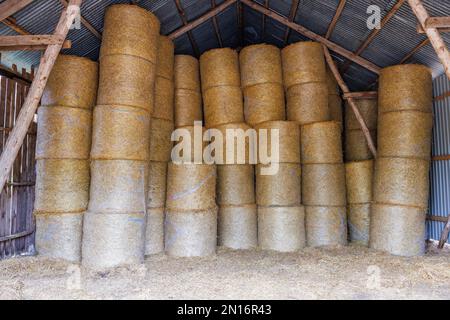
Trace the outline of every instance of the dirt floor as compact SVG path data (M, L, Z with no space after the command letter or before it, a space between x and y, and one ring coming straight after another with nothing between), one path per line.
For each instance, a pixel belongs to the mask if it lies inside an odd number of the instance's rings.
M58 261L52 261L37 257L23 257L0 261L0 299L450 299L450 248L438 251L433 243L424 257L407 258L397 257L354 246L317 249L308 248L299 253L291 254L257 251L230 251L221 249L215 257L197 259L178 259L160 255L147 258L143 266L132 268L119 268L105 273L94 273L83 270L77 266Z

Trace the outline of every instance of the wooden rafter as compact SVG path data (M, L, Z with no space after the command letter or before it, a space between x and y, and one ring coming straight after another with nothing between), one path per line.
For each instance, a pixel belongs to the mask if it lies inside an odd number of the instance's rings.
M288 19L291 22L293 22L298 11L299 5L299 0L294 0L292 3ZM291 32L291 28L287 27L284 36L284 44L285 46L288 42L289 37Z
M80 17L80 21L93 35L99 39L102 39L102 35L96 28L92 26L92 24L87 21L81 14ZM68 1L66 0L59 0L59 1L63 6L67 8L68 4Z
M244 35L245 29L244 24L244 17L243 6L241 2L239 0L237 3L237 9L238 27L239 39L240 47L242 48L244 45Z
M186 17L184 10L181 5L180 0L174 0L176 6L180 17L184 26L186 26L189 24ZM186 32L188 33L187 34L193 50L196 56L200 56L200 52L193 36L192 32L190 30Z
M430 40L428 38L424 40L415 47L406 55L400 60L399 64L402 64L410 60L414 54L418 52L421 48L429 44L430 42Z
M37 48L35 50L46 48L46 46L51 45L59 44L63 45L65 41L61 36L55 35L17 35L15 36L0 36L0 51L11 50L9 51L19 50L15 48L19 48L21 47L28 48Z
M29 126L33 120L37 108L50 73L62 47L62 41L60 43L49 45L46 50L43 56L38 70L32 83L27 96L18 116L14 127L10 134L0 157L0 190L2 190L9 176L11 169L23 142L23 140L27 133ZM55 30L54 35L63 38L65 38L75 18L80 12L80 7L82 0L70 0L69 5L62 13L61 17Z
M264 15L262 15L262 35L261 37L264 42L266 31L266 16ZM268 9L269 7L269 0L264 0L264 2L263 6Z
M369 61L361 57L329 40L324 37L319 35L300 25L290 21L286 18L250 0L241 0L242 3L257 11L258 11L287 26L299 33L307 37L324 45L333 51L358 64L369 70L374 73L379 74L380 70L380 67Z
M329 39L331 36L340 17L341 16L346 4L346 0L340 0L334 16L328 28L327 32L325 36L326 39Z
M6 0L0 4L0 21L2 21L7 18L11 16L27 6L28 5L34 1L32 0Z
M212 20L213 22L214 29L216 36L217 39L220 47L223 47L223 43L222 38L220 32L220 28L219 28L216 16L213 16ZM216 6L216 4L215 0L211 0L211 6L213 10Z

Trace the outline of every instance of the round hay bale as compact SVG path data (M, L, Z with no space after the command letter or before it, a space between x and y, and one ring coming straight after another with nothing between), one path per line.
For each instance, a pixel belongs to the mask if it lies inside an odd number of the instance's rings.
M371 206L370 202L365 204L349 204L347 208L348 214L348 227L349 241L356 244L365 246L369 245L370 219L371 215Z
M159 39L160 24L158 18L151 12L136 5L119 4L108 7L105 14L104 23L104 28L102 36L102 43L100 51L100 57L103 58L110 55L127 55L139 57L155 64L157 63L157 51Z
M362 161L349 162L345 164L346 174L346 186L347 202L350 204L361 204L368 203L372 201L372 187L374 168L374 160L366 160Z
M432 76L429 68L423 65L411 64L387 67L381 70L379 81L379 111L382 113L393 111L412 110L431 113L433 100L432 89Z
M191 56L187 55L175 55L174 64L174 80L176 89L183 89L195 91L200 93L200 82L199 63L197 59Z
M147 220L145 242L145 255L151 255L160 253L164 252L164 208L153 208L148 210L148 215Z
M217 168L217 203L219 206L230 205L238 206L250 204L255 204L254 167L251 165L219 165Z
M372 207L370 230L370 247L377 250L389 252L390 254L402 256L419 256L425 254L425 228L426 210L412 207L375 204Z
M152 112L154 103L155 66L151 63L143 59L133 56L117 55L103 57L100 61L100 73L98 94L97 105L121 105L139 108Z
M358 161L372 159L373 155L370 150L366 139L364 134L362 130L345 130L345 145L344 143L345 151L345 161ZM370 134L375 144L377 144L377 137L376 130L371 130Z
M209 89L203 93L205 127L209 128L224 124L244 122L243 101L242 91L239 87L223 86L215 87Z
M378 114L378 107L376 99L358 99L354 100L363 119L365 123L369 130L377 130ZM361 130L361 126L347 101L345 104L345 130Z
M57 159L36 160L36 174L35 197L34 207L35 213L72 213L81 212L85 210L88 204L89 196L89 160Z
M174 122L174 84L172 80L168 80L162 77L158 76L155 82L155 94L154 107L152 115L153 118L163 119Z
M54 158L61 159L89 159L91 144L92 118L92 114L90 110L74 108L51 106L53 107L40 107L38 110L38 124L36 146L36 159Z
M93 117L93 131L92 140L91 159L96 160L110 160L117 159L142 161L149 160L149 153L150 133L151 119L149 113L141 109L131 107L112 105L95 106Z
M39 255L54 259L61 259L75 263L80 262L81 258L82 225L83 219L83 214L81 213L53 214L37 214L35 217L36 228L35 239L36 248Z
M342 163L343 159L341 133L340 127L338 123L334 121L327 121L323 122L317 122L301 126L301 154L302 164L307 164Z
M295 85L313 82L326 82L326 65L322 46L319 42L304 41L302 42L298 42L290 45L281 50L283 69L284 86L287 89Z
M217 239L217 207L202 211L179 211L167 210L165 221L165 251L169 256L184 257L197 257L213 255L216 251Z
M159 39L157 55L156 71L156 75L171 81L173 81L174 77L174 45L172 41L169 37L163 35L159 35Z
M257 212L256 205L252 204L237 206L219 206L218 223L218 245L221 246L237 250L242 250L256 248L257 246Z
M45 88L42 95L41 106L62 106L78 108L90 109L94 106L97 96L98 74L98 63L86 58L61 54L58 57L50 74Z
M160 119L152 119L151 125L150 144L150 161L156 161L167 162L171 160L171 153L173 144L171 140L171 136L174 129L173 121L164 120Z
M142 213L104 213L88 212L84 215L82 247L82 266L92 269L102 270L127 265L135 265L143 263L144 258L145 231L147 216Z
M305 206L306 220L305 218L307 246L311 247L346 245L347 243L347 226L346 207L309 206Z
M284 252L292 252L297 251L305 247L305 218L304 207L300 206L286 207L264 207L258 206L258 239L259 247L264 250L270 250Z
M148 167L148 161L114 160L97 160L91 162L91 185L89 207L89 211L107 213L144 213L147 207Z
M381 204L385 204L411 206L415 207L424 208L428 208L429 182L429 170L430 164L427 160L407 158L377 158L375 167L374 184L374 201Z
M196 164L185 164L177 165L169 162L168 167L167 189L166 208L173 210L206 210L216 207L215 197L216 181L216 168L214 165Z
M163 208L165 205L166 196L167 166L167 162L157 162L151 161L149 164L149 173L148 202L148 208Z
M239 62L237 51L229 48L219 48L210 50L202 54L200 58L200 62L201 84L203 92L213 87L220 86L231 86L240 87L241 85L240 81Z
M328 121L332 119L328 105L328 97L326 84L322 82L319 83L310 83L294 86L289 89L286 96L287 102L287 119L298 122L302 125L315 122Z
M177 89L175 91L175 104L174 109L175 117L175 127L177 128L187 126L193 126L195 121L203 121L202 104L202 97L200 93L191 90Z
M278 130L279 138L279 163L300 163L300 127L297 122L293 121L269 121L264 123L259 124L254 127L258 133L258 139L261 140L259 137L265 128L267 131L267 152L269 156L272 156L270 151L272 148L272 139L273 135L270 130ZM260 164L262 159L259 159Z
M338 122L339 125L341 129L341 133L343 130L343 117L342 100L340 96L332 94L331 94L329 95L328 96L328 106L330 114L330 119L334 121Z
M277 121L286 120L286 116L284 92L282 85L274 83L266 83L244 88L243 90L244 98L244 109L245 121L252 126L268 121Z
M298 206L301 202L301 169L300 164L292 163L280 163L278 172L274 175L261 175L261 168L264 165L256 165L256 201L259 206Z
M303 204L309 206L346 206L345 172L344 164L306 164L302 166L302 190Z
M391 112L380 115L378 130L378 156L383 157L406 157L419 158L429 160L431 155L431 149L433 118L432 114L412 111L402 111L398 112Z
M254 131L245 123L230 123L212 128L220 131L223 138L223 164L237 164L241 165L248 164L252 164L256 163L256 155L254 152L253 148L257 141L256 135L254 135ZM212 141L213 134L210 130L207 134ZM245 144L240 143L239 141L244 141L239 138L245 138ZM231 157L227 156L227 149L228 149Z
M242 87L247 87L259 84L270 83L283 85L281 58L281 50L275 46L264 44L257 44L255 45L251 45L244 48L240 51L239 57Z
M326 67L326 81L328 89L328 93L329 95L340 96L340 93L339 86L334 75L328 65Z
M196 161L195 157L195 153L198 142L196 141L195 132L195 126L187 126L185 127L181 127L176 129L174 133L178 140L172 144L175 146L172 150L171 155L172 161L178 160L183 163L192 163ZM190 136L190 141L191 150L178 150L179 152L176 151L175 148L177 145L183 143L184 136ZM200 156L203 164L203 157L204 151L209 141L201 140L201 149ZM190 151L190 161L184 161L183 156L184 158L184 151ZM201 135L199 135L199 138L204 138L206 130L202 127ZM181 134L178 136L176 135Z

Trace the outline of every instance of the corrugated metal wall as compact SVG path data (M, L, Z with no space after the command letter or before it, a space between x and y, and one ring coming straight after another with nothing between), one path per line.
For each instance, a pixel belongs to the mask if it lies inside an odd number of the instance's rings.
M450 154L450 82L444 74L434 79L434 117L433 144L432 155L434 159L431 166L430 201L429 214L434 217L443 217L435 219L446 219L450 212L450 160L442 160ZM444 227L445 223L441 221L428 220L427 225L428 237L431 239L439 240L441 232ZM440 156L441 160L435 159Z

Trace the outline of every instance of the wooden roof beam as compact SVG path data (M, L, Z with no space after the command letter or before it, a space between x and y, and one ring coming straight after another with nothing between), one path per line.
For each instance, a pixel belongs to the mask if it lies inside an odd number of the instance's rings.
M1 3L0 4L0 21L2 21L7 18L11 16L27 6L28 5L34 1L32 0L7 0Z
M436 28L440 32L450 32L450 17L429 17L425 22L425 28L427 29L432 28ZM420 23L418 24L417 25L417 32L420 34L424 34L426 33L424 29Z
M45 50L48 45L52 45L61 44L63 48L71 48L71 41L65 41L61 36L55 35L17 35L15 36L0 36L0 51L6 51L29 50Z
M300 0L294 0L292 3L289 14L288 21L293 22L298 11L299 5ZM284 44L285 46L288 42L289 37L291 32L291 28L287 27L284 36Z
M329 39L331 36L340 17L341 16L346 4L346 0L340 0L334 16L328 28L327 32L325 36L326 39Z
M266 25L266 17L263 13L262 18L262 39L264 42L266 31L265 33ZM269 0L264 0L264 7L268 9L269 7Z
M90 23L81 15L80 16L80 21L93 35L99 39L102 39L102 34ZM69 3L65 0L59 0L62 5L66 8L67 8L68 4Z
M300 25L290 21L286 18L250 0L241 0L242 3L257 11L258 11L283 24L289 27L299 33L307 37L324 45L331 50L358 64L376 74L379 74L381 68L373 63L361 57L329 40L324 37L319 35Z
M181 5L180 0L174 0L176 6L180 17L184 26L186 26L189 24L186 17L184 10ZM189 30L187 33L189 40L193 49L194 53L197 57L200 55L200 52L193 36L192 32Z
M213 22L214 29L216 36L217 39L220 47L222 48L223 47L223 43L222 38L220 32L220 28L219 28L216 16L213 16L212 20ZM211 7L214 9L216 6L215 0L211 0Z

